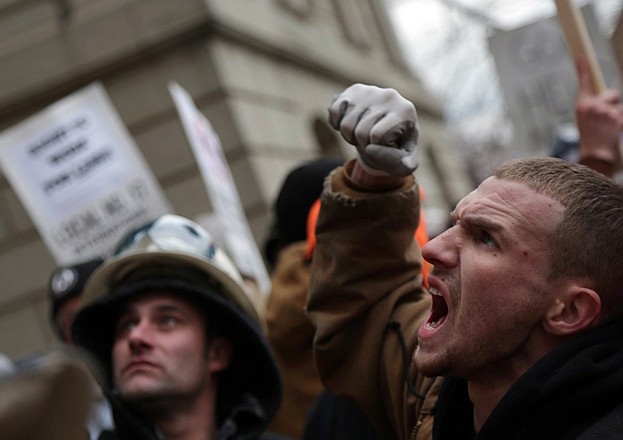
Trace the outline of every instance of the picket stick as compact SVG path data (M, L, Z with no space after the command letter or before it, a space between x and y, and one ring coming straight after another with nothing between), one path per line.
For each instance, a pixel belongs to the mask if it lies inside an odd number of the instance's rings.
M586 25L579 9L572 0L555 0L558 12L558 17L571 54L574 60L576 60L581 57L585 57L588 61L594 91L597 95L606 89L606 85L603 74L599 65L596 54L588 33ZM619 142L619 146L622 161L618 166L619 170L623 168L623 143Z
M573 59L576 60L581 57L585 57L588 62L591 74L594 90L598 94L606 89L604 78L598 62L596 54L587 30L586 25L579 9L572 0L555 0L558 12L558 17L570 51Z

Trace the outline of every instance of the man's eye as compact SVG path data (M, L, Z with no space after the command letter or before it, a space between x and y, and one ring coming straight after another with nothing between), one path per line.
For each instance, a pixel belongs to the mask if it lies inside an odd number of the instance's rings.
M494 238L487 232L483 230L484 231L480 231L480 240L484 245L492 247L495 247L497 244Z
M116 336L119 337L126 335L137 325L137 321L133 319L122 319L120 320L119 320L116 326L115 333L116 331Z
M180 322L180 321L177 317L173 316L164 316L159 320L159 324L164 327L172 327L177 326Z

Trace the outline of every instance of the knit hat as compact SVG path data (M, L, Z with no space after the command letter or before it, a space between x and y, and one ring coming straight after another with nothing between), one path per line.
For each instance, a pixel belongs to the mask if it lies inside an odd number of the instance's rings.
M287 176L279 192L274 208L274 220L270 234L264 246L264 253L267 260L271 265L275 264L278 252L287 245L297 241L303 241L307 240L306 228L308 212L313 204L321 195L325 177L334 169L341 165L342 161L331 159L320 159L305 163L292 170Z

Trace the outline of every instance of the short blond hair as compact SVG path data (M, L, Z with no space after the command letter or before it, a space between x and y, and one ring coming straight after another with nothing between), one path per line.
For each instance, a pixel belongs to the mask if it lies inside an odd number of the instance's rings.
M550 236L545 238L550 246L550 279L581 278L590 280L602 301L602 315L606 310L606 317L623 316L623 187L612 180L597 172L584 166L553 158L531 158L510 161L497 168L493 175L498 178L526 184L535 190L561 203L564 208L563 218Z

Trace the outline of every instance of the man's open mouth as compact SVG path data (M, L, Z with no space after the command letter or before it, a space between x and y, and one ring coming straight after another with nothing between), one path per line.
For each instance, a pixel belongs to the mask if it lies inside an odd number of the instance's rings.
M431 287L429 290L432 296L432 300L431 313L425 325L429 329L435 329L442 325L446 318L448 313L448 307L446 302L438 289Z

